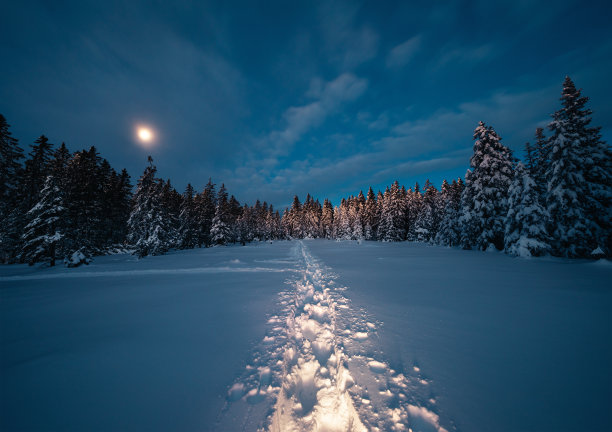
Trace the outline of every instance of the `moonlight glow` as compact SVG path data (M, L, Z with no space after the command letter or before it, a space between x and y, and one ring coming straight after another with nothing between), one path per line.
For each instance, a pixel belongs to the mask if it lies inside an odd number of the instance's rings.
M146 128L139 128L138 132L138 136L140 140L144 142L148 142L152 140L153 136L152 131Z
M136 133L136 137L137 141L141 146L146 147L150 147L154 144L155 138L155 134L152 128L146 126L140 125L137 126L135 131Z

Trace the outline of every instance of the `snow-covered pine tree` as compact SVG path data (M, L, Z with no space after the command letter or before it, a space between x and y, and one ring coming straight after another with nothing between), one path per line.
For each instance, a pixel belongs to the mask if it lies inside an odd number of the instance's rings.
M12 262L19 250L18 248L21 231L21 216L19 201L20 182L23 172L21 161L24 157L23 150L19 147L17 139L13 138L9 129L9 125L4 116L0 113L0 219L2 222L0 225L0 263Z
M102 223L103 191L107 173L102 173L100 168L102 161L96 148L92 146L89 151L85 150L75 152L67 167L68 179L65 192L66 198L67 223L66 232L66 254L69 255L80 250L86 257L90 257L101 252L103 244L102 240L106 226Z
M377 209L377 203L376 196L373 191L372 187L369 187L367 195L365 204L363 221L364 225L364 236L366 240L376 240L376 234L378 226Z
M458 220L459 244L461 246L465 249L471 249L476 244L476 240L479 232L479 225L476 212L474 208L474 189L472 186L472 171L468 169L466 172L465 177L464 186L461 197Z
M231 195L228 201L229 215L229 220L226 222L230 230L230 236L229 241L235 244L238 240L238 229L237 220L241 217L243 208L239 202L234 195Z
M166 221L167 236L168 248L179 248L181 243L180 232L180 213L182 197L171 184L170 179L167 179L163 185L161 191L161 210Z
M54 267L57 257L57 253L61 248L60 243L64 235L60 227L61 220L64 216L65 209L62 202L62 192L53 176L48 175L40 195L39 201L29 210L25 216L26 223L22 237L22 246L20 257L20 262L26 262L30 265L40 262L45 262Z
M216 199L215 185L209 177L208 182L201 193L194 198L194 202L196 211L196 218L198 230L197 235L197 241L198 247L209 246L212 244L212 238L211 234L212 222L216 212L216 208L217 204Z
M21 197L21 202L27 212L39 201L41 192L47 177L50 173L51 168L50 163L53 153L52 145L46 136L41 135L34 143L31 147L29 157L25 162L25 168L23 174Z
M331 239L332 237L334 218L333 219L334 214L333 207L330 201L326 198L324 202L322 210L322 214L320 223L321 227L320 229L322 237L327 239Z
M405 224L406 226L406 239L409 241L417 241L416 222L417 218L420 213L423 202L423 197L420 191L420 187L417 181L414 186L414 190L410 189L407 191L405 204L406 210Z
M440 245L447 246L456 246L460 244L460 238L461 234L459 224L459 213L461 205L461 197L463 190L463 182L460 177L456 182L454 179L450 186L449 194L445 202L445 206L442 212L442 216L439 229L435 239L435 242Z
M191 184L189 182L182 197L179 217L180 223L179 234L180 232L180 247L184 249L194 248L197 244L197 227L196 210L194 202L194 190Z
M383 200L383 210L382 210L380 227L382 227L382 233L379 227L378 239L385 241L400 241L404 240L406 235L405 224L405 203L402 197L398 181L395 181L390 188L386 190Z
M512 169L513 159L511 151L501 143L501 139L492 127L480 122L474 132L474 153L470 161L473 170L470 176L469 186L466 180L466 188L473 202L466 207L472 213L469 219L476 236L472 245L466 245L482 250L487 250L492 248L503 249L504 245L504 224L508 209L507 202L508 189L512 180Z
M570 257L588 257L593 250L600 247L610 254L612 186L612 166L610 149L602 140L598 128L590 127L592 111L585 106L588 101L575 86L570 77L565 78L561 99L563 107L552 115L553 119L548 126L551 133L547 147L549 162L545 176L548 181L547 188L547 209L550 215L549 233L552 238L553 254Z
M546 224L548 217L547 213L540 203L536 185L527 168L520 161L515 168L513 181L509 190L509 209L507 215L505 237L505 251L512 255L527 257L532 256L540 256L550 252L549 237L546 230Z
M150 155L148 159L149 165L145 170L138 182L136 191L134 195L133 206L128 222L128 242L136 248L135 254L141 258L148 255L158 255L166 253L169 248L168 229L163 210L161 197L163 186L163 182L155 177L157 169L153 164L153 160Z
M350 240L352 235L352 231L350 222L349 211L349 200L343 198L338 209L337 222L336 235L336 239L341 240Z
M223 245L231 242L231 230L229 222L231 217L227 192L223 183L217 194L217 203L215 215L212 221L212 225L210 233L212 244Z
M422 203L419 214L417 216L415 223L416 240L422 242L431 242L437 233L438 218L437 213L437 208L438 192L434 185L427 180L424 187L425 192L423 196Z

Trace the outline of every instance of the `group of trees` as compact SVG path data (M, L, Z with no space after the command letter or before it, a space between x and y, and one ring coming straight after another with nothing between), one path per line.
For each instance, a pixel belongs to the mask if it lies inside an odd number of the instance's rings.
M537 128L535 145L526 144L524 162L519 162L492 127L480 122L474 132L474 150L465 179L453 180L450 184L445 180L439 190L427 180L422 191L417 183L413 189L407 189L396 181L382 193L375 195L371 187L365 198L361 191L358 196L342 200L340 206L333 209L326 199L323 208L309 197L302 208L297 196L283 221L286 234L293 237L315 237L393 241L418 241L481 250L504 250L512 255L537 256L548 254L566 257L584 257L608 255L612 252L612 151L600 136L600 128L590 126L591 112L586 106L587 100L570 79L566 77L561 97L562 108L553 114L549 126L550 136L546 138L542 128Z
M125 240L127 232L127 221L131 207L131 190L130 177L125 169L119 173L112 168L107 160L101 158L95 148L70 153L63 142L56 150L43 134L32 145L26 158L17 140L11 136L6 119L0 114L0 236L0 262L23 262L32 263L44 261L54 265L57 258L66 259L67 264L77 264L94 255L103 253L114 245L121 245Z
M216 193L215 186L210 179L201 193L195 193L192 185L188 184L183 195L179 194L170 184L156 177L156 169L150 156L149 165L139 180L133 200L133 206L127 223L128 229L127 243L134 247L138 256L155 255L164 253L173 248L186 249L239 242L243 244L256 240L268 240L281 238L281 215L265 202L262 205L258 199L254 206L241 205L233 195L228 197L228 193L223 183Z
M474 131L474 152L465 178L443 182L439 190L430 182L407 189L396 181L383 192L372 190L344 199L335 208L327 198L322 204L308 194L303 204L295 195L292 205L281 214L270 205L257 201L253 206L243 205L221 185L218 192L210 179L200 194L189 184L182 195L169 182L156 177L157 171L151 158L133 193L129 175L124 169L118 174L94 147L71 154L63 144L55 150L44 135L35 141L27 158L10 132L5 117L0 117L0 262L47 262L53 266L58 258L70 265L78 264L118 246L133 248L138 256L162 254L173 248L190 248L258 240L313 238L396 241L416 241L481 250L496 249L523 256L551 254L568 257L586 257L612 253L612 152L601 136L599 128L590 126L591 112L586 106L587 100L567 77L561 96L562 108L552 115L547 138L539 127L534 145L526 143L524 162L518 161L493 128L481 122Z

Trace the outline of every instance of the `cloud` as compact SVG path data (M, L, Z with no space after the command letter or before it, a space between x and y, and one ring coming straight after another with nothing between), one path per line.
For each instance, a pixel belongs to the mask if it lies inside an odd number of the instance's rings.
M318 9L318 19L323 40L323 51L327 56L329 62L338 67L343 71L352 71L358 66L376 57L378 51L380 36L368 25L358 25L356 21L360 6L356 3L341 1L333 2L322 2Z
M437 60L437 67L442 67L452 63L453 64L474 64L495 56L498 51L499 53L499 47L495 46L491 43L474 46L452 46L444 48Z
M421 47L422 41L422 35L417 35L392 48L387 57L386 62L386 66L389 68L399 68L408 64Z
M308 131L322 124L327 117L337 111L344 103L352 101L360 97L367 89L368 81L349 73L338 76L335 80L323 84L317 79L306 94L317 99L305 105L291 107L287 109L283 115L285 126L282 130L273 131L260 142L260 146L277 156L286 155L297 141Z

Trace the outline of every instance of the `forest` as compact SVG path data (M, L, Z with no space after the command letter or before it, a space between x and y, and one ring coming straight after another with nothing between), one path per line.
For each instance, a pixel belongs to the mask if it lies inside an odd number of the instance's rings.
M465 177L443 182L439 188L428 181L407 188L396 181L383 191L369 190L343 199L336 207L326 198L322 203L308 194L303 202L295 195L291 206L281 213L266 201L243 205L222 185L217 189L211 178L200 193L189 184L181 195L168 180L158 177L152 157L134 188L127 170L116 171L93 147L71 153L63 143L56 149L43 134L32 144L26 157L16 138L12 137L7 120L0 113L0 262L76 266L90 262L94 256L130 250L139 257L163 254L170 250L283 239L322 238L344 240L413 241L478 250L502 250L509 254L526 257L549 255L572 258L592 258L609 257L612 251L612 151L601 135L601 128L591 126L591 111L587 106L588 100L567 76L563 84L560 109L554 113L546 129L536 128L534 142L525 144L523 160L519 162L492 126L480 122L474 130L473 154Z

